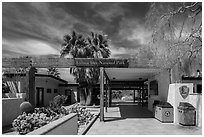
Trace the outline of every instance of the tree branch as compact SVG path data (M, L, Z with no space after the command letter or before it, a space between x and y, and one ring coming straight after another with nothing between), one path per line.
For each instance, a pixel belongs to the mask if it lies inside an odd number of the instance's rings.
M183 30L186 19L183 20L183 21L181 30L179 36L179 40L180 40Z
M179 8L177 9L179 10L173 11L165 15L161 16L161 20L162 19L167 16L171 17L172 16L177 15L177 14L186 12L188 10L192 12L193 13L195 13L195 15L191 16L188 17L194 17L199 14L202 10L202 7L199 2L195 2L195 3L189 6L183 6Z

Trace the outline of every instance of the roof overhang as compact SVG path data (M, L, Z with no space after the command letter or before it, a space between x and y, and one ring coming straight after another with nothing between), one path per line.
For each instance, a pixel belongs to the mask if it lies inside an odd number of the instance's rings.
M159 74L157 73L161 72L161 69L155 68L105 68L105 72L110 80L113 81L143 81L148 79L149 78L154 77L152 76Z

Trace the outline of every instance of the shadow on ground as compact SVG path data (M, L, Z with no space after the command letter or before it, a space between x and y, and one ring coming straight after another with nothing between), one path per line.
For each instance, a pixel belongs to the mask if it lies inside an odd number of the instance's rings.
M124 105L124 103L120 103L119 107L121 116L123 118L153 118L153 114L152 112L148 110L146 106L134 105L129 105L125 103Z
M137 103L127 102L114 102L112 106L113 107L119 107L119 112L121 116L122 117L106 117L106 120L104 121L108 122L111 121L120 120L128 118L153 118L153 113L147 109L147 105L143 105L143 106Z
M105 122L109 122L121 120L124 120L126 118L118 117L105 117L105 121L104 119Z
M4 126L2 129L2 134L11 133L9 132L14 132L15 131L12 126L13 125L8 125L10 126Z

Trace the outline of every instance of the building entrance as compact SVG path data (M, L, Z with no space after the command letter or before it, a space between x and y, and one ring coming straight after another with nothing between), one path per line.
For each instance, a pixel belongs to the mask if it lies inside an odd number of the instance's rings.
M37 87L36 90L37 90L36 95L37 102L36 106L39 107L43 107L44 105L44 88L41 88Z

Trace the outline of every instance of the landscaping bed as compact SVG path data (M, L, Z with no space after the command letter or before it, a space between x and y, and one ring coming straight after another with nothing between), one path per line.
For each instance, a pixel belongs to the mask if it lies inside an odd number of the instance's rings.
M99 116L100 113L99 112L93 116L95 117L93 118L92 119L87 125L82 125L78 127L78 135L85 135L90 128Z
M65 116L72 113L76 113L77 115L78 120L77 121L78 129L81 129L82 127L86 127L89 123L95 116L95 115L85 108L81 107L80 106L79 104L75 104L70 107L64 107L58 104L56 106L56 103L51 103L49 107L36 108L35 107L34 112L30 113L23 112L23 114L18 116L13 122L12 124L16 132L21 135L24 135L35 130L44 126L48 124L51 124L52 122Z

